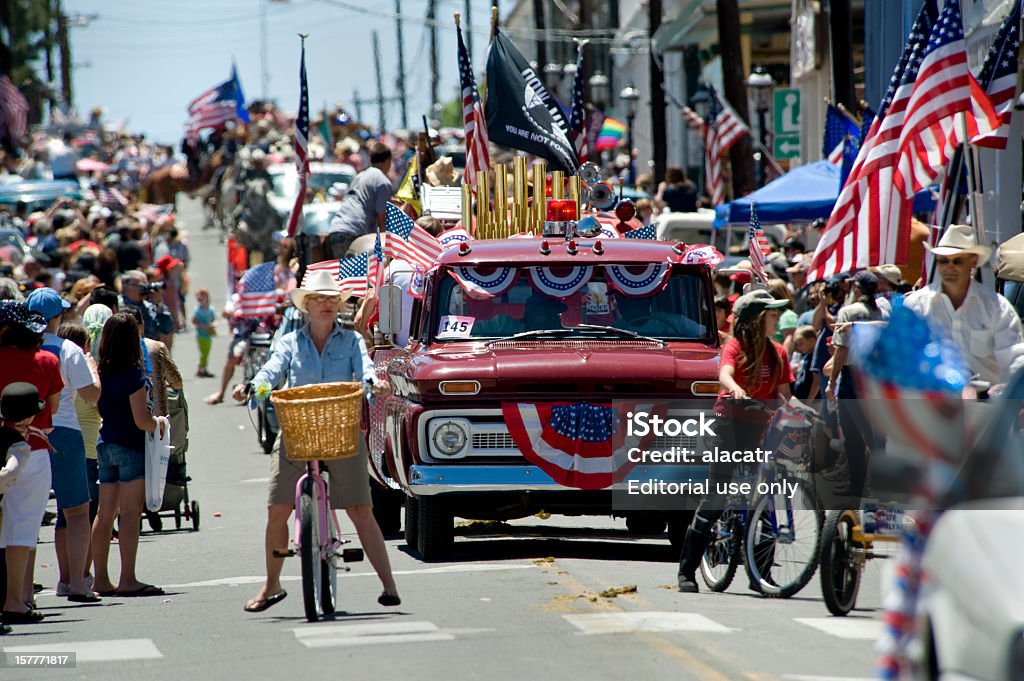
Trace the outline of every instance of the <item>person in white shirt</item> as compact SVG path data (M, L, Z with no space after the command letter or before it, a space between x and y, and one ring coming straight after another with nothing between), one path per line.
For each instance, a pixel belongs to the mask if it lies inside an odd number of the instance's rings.
M1019 317L1010 302L1000 294L974 280L972 274L981 262L987 262L992 250L978 244L976 234L969 225L951 225L943 235L938 244L930 249L935 257L938 274L937 280L925 287L906 296L905 305L927 319L936 330L952 340L960 350L977 378L994 386L1005 383L1010 374L1024 365L1024 332Z

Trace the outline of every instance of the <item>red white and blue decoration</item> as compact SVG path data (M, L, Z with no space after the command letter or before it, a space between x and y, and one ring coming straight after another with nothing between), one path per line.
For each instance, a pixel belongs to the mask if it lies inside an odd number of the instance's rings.
M625 478L633 464L628 461L625 431L625 414L619 413L610 403L528 403L506 402L502 404L503 415L513 441L529 462L539 467L556 482L562 486L591 490L604 489ZM651 405L634 405L637 410L649 409Z
M647 265L606 265L605 269L608 283L620 293L628 297L643 297L651 295L663 289L668 281L671 268L668 263L654 263Z
M624 233L622 236L627 239L656 240L656 225L652 223L639 228L633 229Z
M239 304L235 314L241 317L261 317L276 314L277 294L274 276L274 262L267 262L256 266L246 271L239 283Z
M466 229L459 227L447 230L441 234L438 238L441 248L445 250L452 248L457 247L462 243L471 241L473 238Z
M519 269L514 267L452 267L449 271L466 293L475 298L484 299L496 297L510 290L515 284L518 279Z
M529 267L530 278L535 288L546 295L556 299L564 299L571 296L583 288L591 279L595 268L588 266L575 266L571 267Z
M712 268L720 264L724 259L724 255L712 246L704 244L688 246L680 260L681 264L705 264Z

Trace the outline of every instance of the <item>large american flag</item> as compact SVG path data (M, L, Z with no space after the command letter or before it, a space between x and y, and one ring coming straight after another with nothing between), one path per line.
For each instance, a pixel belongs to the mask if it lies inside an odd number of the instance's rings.
M808 280L813 281L853 269L894 262L895 248L889 240L888 224L882 225L883 210L887 217L893 186L893 169L898 157L899 139L907 106L937 11L935 0L926 0L910 32L902 55L892 75L888 89L862 143L856 160L819 241L808 272Z
M275 263L271 261L256 266L246 271L239 283L239 301L238 314L243 317L260 317L272 315L276 312L277 295L274 274L274 267Z
M387 255L421 266L426 270L430 269L443 250L439 242L435 237L418 225L395 205L389 203L386 207Z
M726 195L722 173L722 160L730 148L745 134L749 132L748 127L729 105L720 99L714 87L708 84L709 104L709 113L705 129L706 188L714 206L722 203Z
M589 152L587 119L584 99L583 82L583 50L587 40L581 40L578 45L578 52L571 99L570 124L570 132L577 156L581 164L587 161Z
M12 146L17 146L18 140L25 134L27 127L27 115L29 108L26 98L12 82L7 75L0 77L0 137L5 133Z
M767 257L770 253L770 248L756 213L756 204L751 203L750 212L750 224L748 238L748 249L752 272L762 283L768 284L768 278L766 273Z
M305 60L305 51L303 38L300 61L300 98L296 124L294 145L299 178L300 179L298 191L290 216L287 229L287 233L289 237L293 236L300 220L305 199L307 179L310 173L308 156L309 116L308 90Z
M248 120L248 115L244 108L244 101L241 94L241 86L236 73L233 67L232 75L229 79L200 95L191 102L188 108L189 116L186 132L186 136L193 141L198 141L199 131L205 128L217 128L223 126L226 122L239 118L244 121Z
M461 28L457 25L458 59L463 107L466 154L466 160L463 183L476 187L476 172L486 172L490 166L488 146L489 141L483 109L473 77L469 54L464 43Z

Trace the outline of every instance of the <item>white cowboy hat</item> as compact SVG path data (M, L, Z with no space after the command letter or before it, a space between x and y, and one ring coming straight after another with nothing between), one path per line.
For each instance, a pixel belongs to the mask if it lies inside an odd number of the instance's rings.
M306 274L302 283L302 287L294 289L289 293L293 305L303 313L308 313L306 305L306 297L311 294L337 296L340 300L341 294L336 277L326 270L317 270Z
M961 254L977 254L981 263L988 261L991 255L991 248L978 244L976 233L970 225L955 224L949 226L943 234L938 244L932 248L926 241L924 247L936 256L955 256Z
M454 168L452 158L447 156L442 156L434 163L429 166L425 169L425 175L429 184L434 187L452 186L457 182L458 175Z

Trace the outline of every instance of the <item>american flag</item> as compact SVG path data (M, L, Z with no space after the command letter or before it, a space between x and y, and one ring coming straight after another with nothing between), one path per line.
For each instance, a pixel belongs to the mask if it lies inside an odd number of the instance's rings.
M367 276L368 282L372 282L373 287L379 291L384 282L385 268L384 261L384 255L381 242L381 234L378 230L376 236L372 260L368 266L368 274Z
M340 260L338 270L339 289L350 296L365 296L367 292L367 280L369 260L369 254L365 252L353 257Z
M656 240L656 225L652 222L651 224L625 232L622 236L628 239Z
M222 126L227 122L239 118L244 121L248 121L248 114L244 108L244 100L241 93L241 86L233 66L231 78L200 95L191 102L188 109L189 117L186 133L187 138L194 142L198 141L199 131L205 128L216 128Z
M588 131L586 111L584 102L583 79L584 72L583 65L583 49L588 41L583 40L578 43L578 52L571 99L570 126L570 132L577 156L580 164L586 162L589 154L588 141Z
M387 249L387 254L393 258L402 260L419 265L425 269L430 269L442 251L441 245L436 237L417 225L402 210L390 203L386 207L386 229L389 235L386 241Z
M843 187L811 261L808 276L809 281L819 280L838 273L895 261L894 235L890 240L888 223L883 224L882 213L887 214L893 187L893 169L898 157L899 139L907 106L933 23L938 13L935 0L926 0L910 32L902 55L892 75L888 89L863 141L847 182Z
M985 59L977 80L986 93L994 109L1000 118L1000 125L993 131L979 131L971 135L971 143L980 146L999 149L1005 149L1007 141L1017 82L1017 69L1020 47L1021 2L1018 1L1004 20Z
M333 259L315 263L308 265L304 275L301 287L305 287L311 273L317 271L328 271L337 279L339 275L340 259Z
M859 138L859 132L857 124L848 117L835 105L829 104L827 108L824 133L822 155L827 158L830 162L838 164L842 161L845 143L852 138Z
M136 216L144 219L150 224L152 224L162 217L169 215L173 212L175 204L151 204L145 203L139 205L135 212Z
M244 317L261 317L275 314L276 309L277 295L274 274L274 267L275 263L271 261L256 266L246 271L239 282L239 302L238 315Z
M95 194L96 200L102 204L109 207L122 208L126 206L129 202L128 198L114 186L107 186L105 185L98 188Z
M5 132L9 141L15 146L20 138L25 134L27 127L27 115L29 108L26 98L12 82L7 75L0 77L0 136Z
M469 55L463 40L461 28L457 25L458 57L463 108L466 152L466 160L463 183L476 186L476 172L486 172L490 165L486 121L473 76Z
M707 85L709 97L709 114L705 129L706 187L714 205L718 205L724 201L725 191L722 173L722 160L730 148L745 134L749 132L748 127L729 105L721 100L713 86Z
M300 220L305 199L307 179L310 172L307 152L308 146L309 122L308 88L305 61L305 51L303 39L300 61L300 96L299 107L296 121L295 138L294 142L298 172L300 181L297 195L290 216L287 229L287 233L289 237L293 236Z
M768 243L756 213L756 204L751 203L750 212L750 223L748 239L749 256L753 274L763 283L767 284L768 280L766 272L767 257L771 251Z

